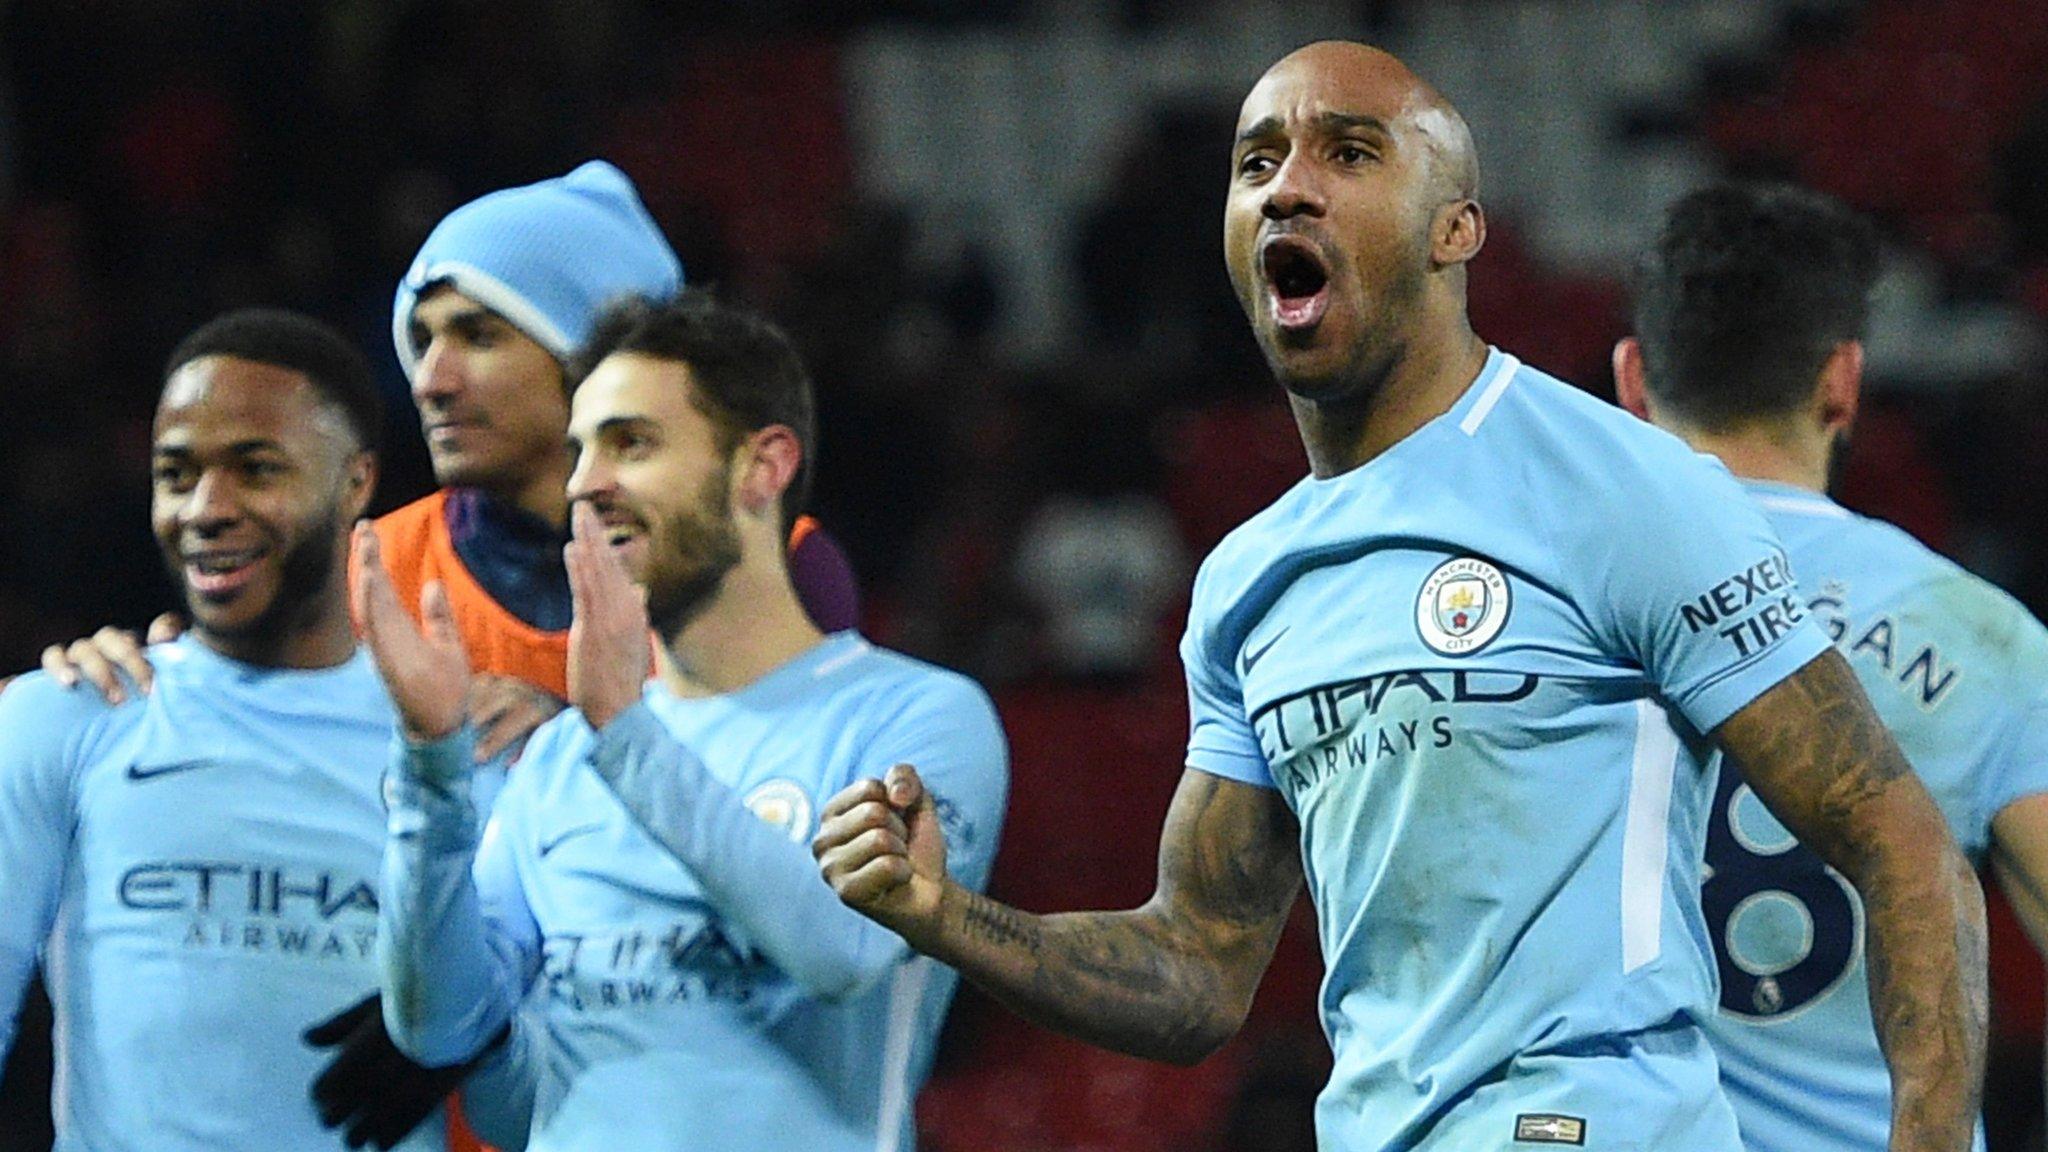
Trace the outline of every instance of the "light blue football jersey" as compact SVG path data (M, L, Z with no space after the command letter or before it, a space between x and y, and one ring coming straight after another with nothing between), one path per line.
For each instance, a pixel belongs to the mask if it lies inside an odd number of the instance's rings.
M2048 790L2048 633L2017 601L1885 523L1853 514L1825 497L1779 484L1745 484L1782 538L1800 574L1813 615L1847 657L1874 705L1938 803L1964 853L1980 864L1989 849L1991 820L2011 801ZM1710 1030L1750 1152L1878 1152L1887 1146L1891 1104L1890 1082L1869 1009L1862 902L1847 882L1789 835L1732 770L1724 774L1711 812L1703 902L1720 968L1722 997Z
M1333 1150L1544 1148L1728 1152L1739 1144L1699 1021L1714 1005L1714 962L1697 894L1705 816L1720 758L1704 734L1826 649L1771 530L1724 469L1671 437L1494 349L1477 379L1451 409L1367 464L1330 479L1307 478L1224 540L1199 572L1182 652L1191 691L1190 767L1279 791L1300 822L1303 859L1327 970L1320 1003L1335 1069L1316 1109L1320 1145Z
M484 1136L536 1150L883 1152L913 1147L913 1107L957 976L843 905L819 878L808 848L823 802L856 779L914 763L940 802L951 868L965 885L985 886L1006 801L1007 751L991 702L970 680L877 648L847 631L734 693L683 700L651 681L641 704L612 720L600 736L572 709L535 733L478 842L468 817L464 781L421 768L436 755L461 755L458 742L402 751L391 779L393 845L385 867L386 1011L402 1044L432 1062L467 1058L526 1003L510 1045L466 1090L466 1108Z
M393 730L393 711L365 653L329 670L267 670L231 661L189 638L149 650L157 678L152 694L112 708L89 688L66 690L42 674L26 675L0 696L0 996L6 1004L0 1050L7 1048L22 991L41 949L55 1012L57 1064L53 1108L58 1152L221 1152L343 1148L341 1137L321 1127L307 1092L329 1056L302 1043L303 1029L376 990L377 879L386 823L377 785ZM446 1147L438 1115L401 1146L418 1150Z

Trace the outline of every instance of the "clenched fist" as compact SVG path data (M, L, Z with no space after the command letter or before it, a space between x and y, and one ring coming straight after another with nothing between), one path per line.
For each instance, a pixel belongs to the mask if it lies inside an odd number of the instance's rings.
M889 770L886 779L864 779L839 792L825 805L812 849L825 879L844 903L897 932L914 946L937 925L947 880L944 839L936 804L913 767L900 764Z

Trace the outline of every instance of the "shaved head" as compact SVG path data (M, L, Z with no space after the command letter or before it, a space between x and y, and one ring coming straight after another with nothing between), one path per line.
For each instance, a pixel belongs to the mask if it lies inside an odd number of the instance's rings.
M1311 43L1291 53L1270 67L1253 90L1253 97L1269 82L1283 79L1282 73L1304 68L1352 92L1394 109L1394 120L1420 138L1430 157L1431 190L1439 200L1475 199L1479 189L1479 166L1476 148L1467 122L1449 100L1396 56L1374 46L1351 41L1328 40Z

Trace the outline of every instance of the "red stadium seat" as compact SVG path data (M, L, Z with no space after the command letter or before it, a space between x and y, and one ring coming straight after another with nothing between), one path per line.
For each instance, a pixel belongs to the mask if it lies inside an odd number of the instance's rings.
M1187 414L1178 420L1169 437L1166 498L1192 551L1204 555L1229 531L1274 500L1308 473L1300 437L1285 406L1267 398L1248 403L1223 405Z
M1243 1071L1247 1046L1234 1044L1196 1067L1185 1068L1124 1056L1043 1031L1032 1031L1002 1052L982 1054L971 1070L932 1081L918 1104L921 1135L927 1147L936 1152L1182 1152L1206 1147L1206 1135L1220 1129Z

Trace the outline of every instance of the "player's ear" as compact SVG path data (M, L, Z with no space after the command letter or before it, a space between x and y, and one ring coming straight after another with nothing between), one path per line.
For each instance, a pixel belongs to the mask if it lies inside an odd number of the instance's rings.
M1462 265L1476 257L1482 248L1486 238L1486 225L1483 210L1476 200L1464 198L1446 204L1438 209L1432 233L1432 255L1438 266Z
M784 492L795 480L802 463L802 447L794 431L785 425L773 424L759 430L747 437L740 448L735 487L740 506L751 514L779 517L781 499Z
M364 515L374 494L379 475L379 461L375 452L362 450L352 454L345 465L343 510L347 521L352 523Z
M1818 414L1823 426L1830 432L1838 433L1847 431L1854 422L1859 406L1864 357L1864 348L1860 341L1852 340L1839 343L1824 363L1817 384Z
M1641 346L1636 337L1628 336L1618 341L1612 352L1612 364L1618 404L1638 418L1648 421L1653 419L1646 387Z

